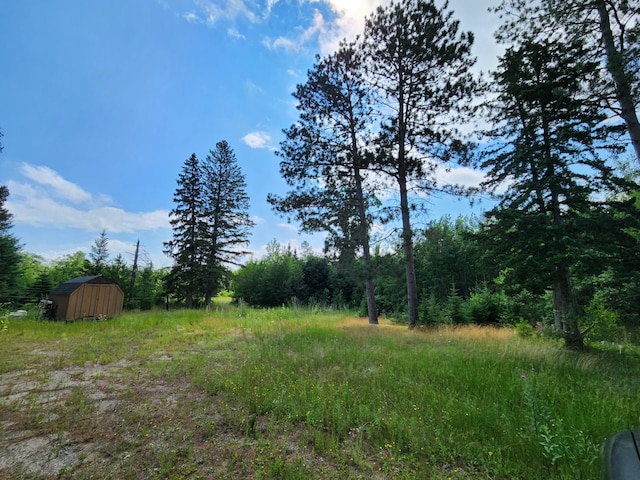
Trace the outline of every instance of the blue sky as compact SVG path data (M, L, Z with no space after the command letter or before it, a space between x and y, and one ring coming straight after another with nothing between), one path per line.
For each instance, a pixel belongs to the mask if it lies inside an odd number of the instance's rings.
M179 171L192 152L203 158L220 140L226 140L233 149L246 178L251 203L250 214L256 223L248 247L258 258L272 239L297 248L304 240L321 249L323 236L299 234L297 226L274 214L266 201L267 193L283 193L288 189L279 175L279 161L274 153L285 129L298 118L292 93L296 84L303 82L316 54L330 53L341 39L361 32L364 18L385 0L37 0L0 2L0 128L4 150L0 155L0 185L7 185L11 193L6 205L14 216L13 232L26 250L50 260L80 250L88 252L103 228L108 234L111 257L121 253L129 262L138 239L155 267L169 266L171 261L162 254L162 242L171 239L168 217ZM485 10L496 1L450 0L450 6L464 29L475 32L479 69L493 68L498 50L491 37L498 18ZM431 218L470 212L468 203L448 198L432 201ZM475 172L455 170L448 175L474 183L479 177Z

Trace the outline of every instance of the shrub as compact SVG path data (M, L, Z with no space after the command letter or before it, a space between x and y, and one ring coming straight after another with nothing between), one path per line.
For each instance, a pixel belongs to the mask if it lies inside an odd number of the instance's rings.
M483 285L482 287L471 294L468 304L467 312L469 321L478 325L497 324L502 317L502 312L504 303L503 294L490 292L487 286Z
M589 328L588 336L588 340L595 341L608 341L615 342L620 340L619 316L617 312L607 309L604 299L600 295L596 294L584 311L584 315L583 324Z

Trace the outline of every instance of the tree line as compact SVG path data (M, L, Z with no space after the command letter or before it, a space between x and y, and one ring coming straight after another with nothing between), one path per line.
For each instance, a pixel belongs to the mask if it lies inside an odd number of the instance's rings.
M232 285L237 299L263 306L299 302L360 308L373 325L381 313L404 319L410 327L441 322L506 322L523 325L550 324L569 346L578 349L598 325L634 324L637 316L631 307L637 297L640 220L636 169L640 158L638 117L640 52L639 2L635 0L539 0L505 0L494 11L504 20L495 37L506 47L489 79L474 74L473 33L463 31L446 2L440 7L432 0L397 0L377 9L366 19L364 30L354 42L343 41L334 53L318 58L294 93L299 114L279 145L280 173L291 189L284 195L270 194L267 199L275 211L300 223L303 232L327 232L324 256L271 244L267 257L241 265L251 226L245 180L230 146L223 140L202 160L194 154L183 163L170 217L174 237L165 244L165 252L175 261L164 281L165 290L187 306L206 304L223 288ZM481 191L494 197L497 205L479 219L434 221L421 231L414 220L431 194L473 195ZM487 174L479 188L440 184L440 172L457 165L477 167ZM399 238L392 248L382 250L373 233L388 224L399 226Z
M446 2L440 9L433 1L401 0L379 8L367 19L361 36L352 43L343 42L334 54L319 58L293 96L298 100L299 119L287 129L279 151L281 173L292 189L286 196L270 195L269 200L277 211L301 221L304 230L329 232L329 241L341 249L340 258L361 254L367 289L378 293L367 296L370 323L377 323L378 297L386 282L377 283L369 245L372 226L396 219L401 229L399 246L404 263L405 313L410 328L430 320L424 308L430 298L420 291L416 260L417 234L412 217L424 198L438 191L465 194L464 188L438 184L438 172L453 165L475 165L487 173L481 190L496 193L497 204L482 220L473 235L502 273L502 284L538 295L550 291L554 326L570 347L581 348L588 329L581 326L589 300L581 297L584 278L612 273L620 283L636 264L638 220L636 175L615 164L630 149L640 161L637 109L640 49L637 1L560 0L506 0L495 10L505 21L495 35L506 47L489 81L473 75L473 33L461 31ZM380 188L391 185L400 208L387 209ZM488 125L477 129L475 142L461 132L475 120Z

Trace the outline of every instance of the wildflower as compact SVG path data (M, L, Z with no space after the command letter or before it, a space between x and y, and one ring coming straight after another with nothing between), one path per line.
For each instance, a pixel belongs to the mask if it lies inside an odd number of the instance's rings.
M526 374L521 374L520 378L522 379L526 379L527 378Z

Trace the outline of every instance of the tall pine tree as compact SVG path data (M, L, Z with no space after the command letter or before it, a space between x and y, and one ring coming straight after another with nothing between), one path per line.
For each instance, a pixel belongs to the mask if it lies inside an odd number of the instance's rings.
M164 243L165 253L172 258L174 262L167 279L168 290L172 292L185 301L187 308L192 308L194 304L194 299L203 293L200 281L202 277L203 252L204 248L203 241L205 235L206 227L204 220L204 181L203 168L194 152L185 162L177 180L178 186L174 195L174 206L170 214L170 222L173 232L173 240Z
M203 242L202 284L204 291L205 305L209 305L212 297L219 293L229 267L239 265L241 257L247 254L241 247L247 244L251 228L255 224L248 215L249 199L247 194L245 177L237 163L236 155L225 140L216 143L215 149L211 150L202 164L204 178L203 201L203 223L205 228Z
M579 43L568 45L562 42L524 40L520 47L507 50L495 75L496 99L490 112L496 124L491 134L493 145L484 154L483 168L488 169L487 187L507 186L499 206L487 213L483 234L493 247L498 261L511 269L521 284L539 291L552 289L556 326L565 336L567 347L582 348L583 334L579 326L580 307L574 286L573 269L591 255L597 255L602 213L609 203L617 202L633 186L615 175L606 151L620 149L607 141L612 131L598 105L588 101L588 84L585 80L598 66L596 62L584 62L583 46Z
M188 308L194 307L196 299L204 299L205 305L209 304L212 297L218 293L230 266L239 264L240 258L247 253L240 248L248 242L249 231L253 224L248 214L249 198L246 192L245 178L239 167L234 153L225 140L217 143L215 149L210 151L205 160L201 162L194 153L185 163L178 179L178 187L174 195L175 206L171 213L170 223L173 229L173 239L165 244L165 252L175 260L167 281L168 289L185 301Z
M287 183L296 189L283 198L270 194L268 200L278 212L285 214L294 212L297 220L301 221L304 231L329 231L326 247L333 246L339 250L340 265L352 269L356 253L361 248L365 272L365 285L369 323L378 324L369 241L369 231L372 220L369 211L370 204L376 201L371 190L365 183L366 166L367 123L371 121L368 89L364 83L361 56L356 46L343 44L337 52L318 61L308 73L307 82L298 86L293 96L298 100L299 121L284 131L286 136L278 153L281 158L280 170Z
M440 9L433 0L401 0L392 2L386 7L379 7L366 22L363 40L368 69L368 79L374 87L376 96L377 116L381 118L380 135L377 143L380 151L376 167L397 181L402 225L402 242L405 259L409 326L414 327L418 321L418 298L413 247L413 232L411 214L413 207L410 197L411 188L419 188L424 195L435 186L435 171L438 165L447 164L456 150L458 133L453 125L470 104L471 98L476 89L476 83L470 72L475 60L471 55L473 36L470 32L460 32L458 21L454 20L446 1Z
M16 293L17 277L20 260L20 247L17 238L10 232L12 225L12 215L4 205L9 195L9 191L6 186L0 185L0 302L9 302L15 298Z

